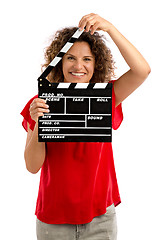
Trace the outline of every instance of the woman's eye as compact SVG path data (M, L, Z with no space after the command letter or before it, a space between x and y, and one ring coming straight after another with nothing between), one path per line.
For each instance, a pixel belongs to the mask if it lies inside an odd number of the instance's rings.
M87 61L91 61L91 59L90 58L86 58L83 60Z
M71 60L73 60L75 58L70 56L66 59Z

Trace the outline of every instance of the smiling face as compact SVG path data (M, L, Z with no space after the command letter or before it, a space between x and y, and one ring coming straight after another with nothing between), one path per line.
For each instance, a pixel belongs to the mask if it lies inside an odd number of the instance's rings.
M75 42L71 48L69 50L64 56L62 60L62 67L64 78L64 82L68 82L72 83L72 82L76 83L81 82L85 83L89 83L92 77L94 72L95 62L95 58L91 51L89 44L86 42Z

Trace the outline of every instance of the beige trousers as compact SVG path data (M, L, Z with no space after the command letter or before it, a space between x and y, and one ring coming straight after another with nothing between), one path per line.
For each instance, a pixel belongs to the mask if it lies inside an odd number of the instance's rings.
M37 219L36 226L37 236L37 240L116 240L117 238L117 227L116 214L114 205L111 205L111 206L107 208L107 212L103 215L96 217L89 223L77 225L71 224L48 224L44 223Z

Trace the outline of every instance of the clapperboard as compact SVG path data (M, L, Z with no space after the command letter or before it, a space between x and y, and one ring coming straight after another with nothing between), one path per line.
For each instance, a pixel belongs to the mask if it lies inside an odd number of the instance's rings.
M57 63L61 60L64 55L70 48L76 40L83 32L78 29L71 38L65 45L61 50L59 54L55 57L46 69L41 75L38 79L38 97L46 100L49 106L50 112L49 113L45 113L43 117L39 117L38 124L38 136L39 142L112 142L112 83L63 83L65 82L57 83L50 83L46 78L46 77Z

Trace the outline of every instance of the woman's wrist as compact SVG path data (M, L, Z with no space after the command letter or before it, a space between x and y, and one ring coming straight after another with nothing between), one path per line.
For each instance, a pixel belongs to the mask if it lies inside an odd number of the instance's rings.
M108 33L110 36L110 32L115 28L113 24L110 22L109 23L106 19L106 25L103 30L103 31Z
M114 34L117 30L118 31L115 26L111 23L109 23L108 26L108 28L106 32L110 35L111 38L113 33Z

